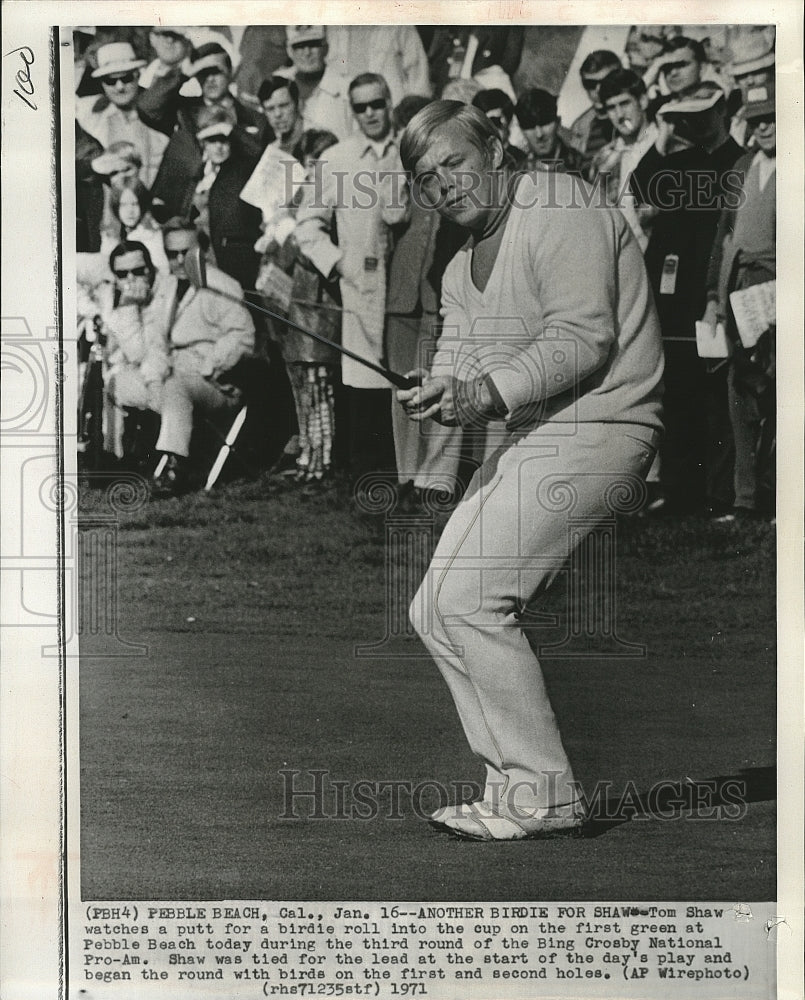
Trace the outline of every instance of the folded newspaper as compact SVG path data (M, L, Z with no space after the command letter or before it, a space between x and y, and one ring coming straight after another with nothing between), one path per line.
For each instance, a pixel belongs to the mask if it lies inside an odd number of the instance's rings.
M765 331L776 322L776 281L772 280L732 292L729 297L741 342L747 350L752 349Z

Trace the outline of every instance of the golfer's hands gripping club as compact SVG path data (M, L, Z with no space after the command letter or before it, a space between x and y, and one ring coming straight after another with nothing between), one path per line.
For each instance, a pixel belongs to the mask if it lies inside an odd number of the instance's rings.
M425 369L416 369L406 373L406 377L415 383L413 388L399 390L396 397L410 419L420 422L430 418L441 424L448 426L456 426L458 422L455 403L457 380L450 376L431 376Z
M451 376L432 376L422 368L407 373L406 377L421 383L411 388L398 391L397 397L410 419L420 422L426 419L432 419L445 426L481 426L493 418L503 416L496 410L496 403L485 380L481 377L468 381L463 381Z

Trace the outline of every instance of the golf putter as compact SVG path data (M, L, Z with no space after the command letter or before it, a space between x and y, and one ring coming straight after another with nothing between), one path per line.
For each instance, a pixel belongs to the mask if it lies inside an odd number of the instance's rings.
M292 321L288 318L217 288L212 287L208 284L206 264L201 249L197 246L188 251L184 263L187 278L194 287L207 290L226 299L267 316L335 350L379 374L400 389L411 389L421 384L419 378L406 376L392 371L363 357L340 344L335 342Z

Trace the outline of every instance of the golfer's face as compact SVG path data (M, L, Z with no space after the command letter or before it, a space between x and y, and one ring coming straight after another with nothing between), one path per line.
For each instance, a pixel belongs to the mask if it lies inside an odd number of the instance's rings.
M454 122L448 122L433 133L430 148L416 165L415 182L419 189L417 193L422 203L437 208L440 214L461 225L469 228L483 223L497 203L493 197L495 164L492 149L481 149L472 142L462 127Z

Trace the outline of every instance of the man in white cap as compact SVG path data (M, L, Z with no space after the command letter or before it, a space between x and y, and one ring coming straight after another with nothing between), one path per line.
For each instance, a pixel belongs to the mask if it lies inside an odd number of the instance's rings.
M701 81L693 90L668 101L658 110L658 136L632 173L631 182L638 203L656 208L645 260L655 297L663 335L666 364L665 387L666 434L661 451L663 510L684 513L706 512L715 519L733 508L733 448L727 403L726 362L705 362L698 356L695 323L701 319L707 303L707 269L721 208L734 192L733 168L742 151L727 132L728 118L725 92L713 81Z
M194 186L201 179L204 167L201 147L196 138L199 126L199 117L205 109L222 108L231 115L238 143L246 154L258 159L269 138L268 124L263 116L239 102L231 93L232 65L230 57L222 45L212 41L198 47L187 69L190 77L199 81L201 96L183 96L182 88L187 79L178 63L163 75L155 78L140 100L139 111L144 122L170 137L160 170L152 189L154 201L152 210L163 217L187 214Z
M775 62L774 41L767 29L758 29L753 26L741 26L742 30L735 34L729 45L732 58L728 66L728 73L739 90L741 98L741 106L733 117L729 133L742 145L747 145L747 120L744 108L750 103L757 104L765 91L774 86Z
M142 156L143 164L142 179L148 187L153 183L168 143L167 137L141 120L138 113L138 103L141 92L139 84L140 71L146 61L138 58L131 44L127 42L110 42L97 49L97 67L92 74L93 78L99 80L103 91L103 95L76 98L76 118L84 130L94 137L106 148L116 142L125 141L131 142Z
M304 129L318 128L332 131L340 140L355 132L355 124L350 111L348 93L349 79L334 66L328 63L328 47L326 30L323 26L289 25L286 29L287 53L292 63L291 67L278 69L275 75L285 77L294 81L298 89Z

